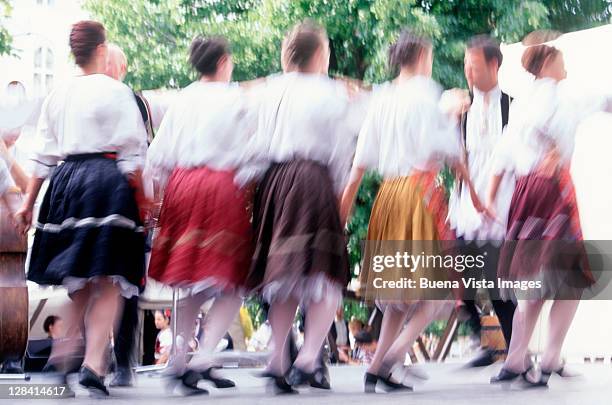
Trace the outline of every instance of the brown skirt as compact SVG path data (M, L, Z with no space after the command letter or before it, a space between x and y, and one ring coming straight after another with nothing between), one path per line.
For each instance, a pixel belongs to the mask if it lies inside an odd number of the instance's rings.
M339 217L338 204L327 168L316 162L305 160L298 160L273 165L267 172L255 195L253 215L253 225L255 229L256 244L252 264L247 280L247 287L263 293L267 300L277 299L279 295L303 298L307 296L316 300L316 295L324 294L324 291L313 291L327 286L337 291L347 285L350 279L346 243Z
M545 177L535 173L518 179L511 203L506 237L501 249L498 273L499 279L515 281L540 281L543 287L532 292L527 298L558 298L572 299L581 291L595 282L589 267L582 239L573 184L567 171L562 171L557 177Z

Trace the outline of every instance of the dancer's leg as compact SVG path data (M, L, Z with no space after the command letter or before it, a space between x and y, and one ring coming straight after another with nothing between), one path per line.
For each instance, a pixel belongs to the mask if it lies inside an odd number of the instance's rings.
M407 311L403 310L392 305L388 305L385 309L381 326L380 334L374 356L368 370L369 373L373 374L377 374L389 349L393 344L406 320L407 316Z
M317 366L322 344L328 334L341 298L341 295L329 295L324 297L320 301L309 303L306 313L305 326L305 338L303 347L301 349L295 362L295 366L307 372L312 372Z
M121 300L119 287L117 286L109 279L104 278L99 280L91 285L90 305L85 317L86 347L85 356L83 364L99 376L105 376L107 369L107 358L110 340L110 335L114 328L114 323L118 313Z
M578 300L555 300L551 308L549 320L549 328L548 343L543 355L541 364L542 370L552 371L560 368L560 356L564 340L574 318L579 302Z
M288 367L287 360L287 348L286 341L293 322L295 318L296 311L298 306L298 301L292 297L283 302L273 302L270 306L268 317L272 330L272 335L273 351L269 362L268 371L277 375L282 375Z
M513 324L513 331L508 352L508 355L504 364L504 368L510 371L517 372L524 372L527 366L526 361L529 343L533 334L534 329L543 306L544 300L527 300L520 301L514 315Z
M406 326L399 334L387 352L383 359L382 366L379 372L384 374L388 374L392 371L391 367L401 360L403 362L406 353L421 333L434 318L438 308L440 307L440 302L436 301L423 301L418 304L419 306L413 315L409 320ZM388 369L383 370L382 367L387 367Z
M206 315L204 321L204 327L203 340L200 345L198 353L192 359L189 364L191 368L203 369L208 368L212 365L212 355L220 340L225 334L236 317L242 302L240 296L228 295L217 297Z

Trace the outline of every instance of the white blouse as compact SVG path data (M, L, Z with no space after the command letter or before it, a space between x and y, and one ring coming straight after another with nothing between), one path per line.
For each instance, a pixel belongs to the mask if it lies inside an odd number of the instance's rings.
M159 129L148 150L145 173L145 177L163 186L173 169L177 167L187 168L207 166L215 170L234 170L240 166L245 153L245 148L251 134L255 129L256 118L249 108L249 101L244 90L234 84L215 82L206 83L197 81L184 88L176 97L166 113Z
M586 95L584 91L572 91L567 81L557 82L551 78L536 79L529 90L523 95L512 103L509 117L509 121L504 134L494 153L494 167L493 174L500 174L505 171L516 176L528 175L538 166L551 148L556 146L563 161L569 164L573 152L575 135L578 124L587 116L593 113L604 109L607 101L606 96L602 94L596 95L592 94Z
M118 167L125 174L133 172L143 167L147 144L147 136L141 116L132 91L122 83L102 74L94 74L75 77L56 87L44 101L35 137L33 160L36 162L33 175L40 178L48 177L51 168L69 155L106 152L116 152Z
M446 160L460 159L462 150L457 125L448 118L439 106L441 91L440 86L430 78L419 76L400 84L386 83L380 86L373 97L359 136L354 162L354 166L378 171L385 178L390 178L410 175L413 170L438 170Z
M344 85L325 76L293 72L269 78L266 83L251 92L258 114L258 125L247 151L249 165L239 172L238 181L242 183L261 177L270 164L284 162L296 159L305 159L317 161L329 168L335 192L341 193L348 180L356 139L365 109L366 97L349 100L349 96Z

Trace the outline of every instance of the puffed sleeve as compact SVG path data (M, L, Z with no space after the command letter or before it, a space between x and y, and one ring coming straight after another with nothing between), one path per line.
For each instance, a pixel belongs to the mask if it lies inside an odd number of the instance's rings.
M57 134L55 134L55 127L52 121L51 115L49 111L51 107L53 92L45 100L42 106L40 117L38 121L34 143L32 159L34 163L32 175L37 178L44 178L48 177L52 168L56 166L60 159L60 154L58 144Z
M113 133L117 143L117 162L119 170L125 174L133 173L144 168L147 146L147 134L141 114L132 91L126 85L120 85L124 87L121 92L117 94L115 106L115 127Z

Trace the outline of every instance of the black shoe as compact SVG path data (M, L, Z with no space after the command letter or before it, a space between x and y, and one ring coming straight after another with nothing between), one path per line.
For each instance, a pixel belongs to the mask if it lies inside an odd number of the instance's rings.
M200 373L202 379L212 382L216 388L222 389L227 388L231 388L235 387L235 383L228 379L216 377L212 374L213 367L211 367Z
M481 351L477 356L466 364L465 367L471 368L480 367L485 367L494 364L496 361L495 356L495 352L490 349L486 349Z
M292 366L287 375L286 382L291 386L300 386L304 385L309 384L310 380L312 376L312 373L308 373L301 369L295 366Z
M326 368L318 368L312 373L309 381L309 385L314 388L321 389L330 390L331 388Z
M79 373L79 384L84 387L88 389L91 393L96 394L101 394L105 396L110 395L106 387L102 378L96 374L86 366L82 366Z
M47 375L44 377L49 377L54 380L58 384L67 385L67 373L61 372L55 364L50 363L46 363L46 364L41 371Z
M0 373L5 374L24 374L24 372L21 361L9 360L2 362L2 367L0 371Z
M401 383L396 382L391 380L391 373L385 378L377 375L379 382L383 383L385 391L389 392L393 392L404 391L410 392L414 390L412 386L405 385Z
M187 370L184 374L180 376L176 376L175 379L179 381L182 394L186 396L201 395L205 395L209 394L208 390L201 388L197 386L198 382L202 379L202 374L193 370Z
M525 382L531 383L527 376L530 371L531 371L532 367L530 366L527 370L521 373L517 373L507 369L503 368L500 371L497 376L491 377L490 382L492 384L503 383L507 383L511 382L515 380L519 377L522 377Z
M367 393L375 393L375 391L376 385L378 381L378 376L374 374L366 372L365 374L364 383L364 392Z
M548 388L548 380L549 380L552 373L550 372L545 371L541 371L540 376L540 378L536 381L532 381L526 378L524 378L525 381L527 385L525 386L528 388Z
M269 371L265 371L260 374L260 377L267 378L271 381L271 384L275 392L275 394L279 395L294 394L298 394L298 391L292 388L286 381L284 376L275 375L275 374Z
M133 387L133 376L132 371L128 368L123 367L119 367L116 371L114 376L110 384L110 387Z

